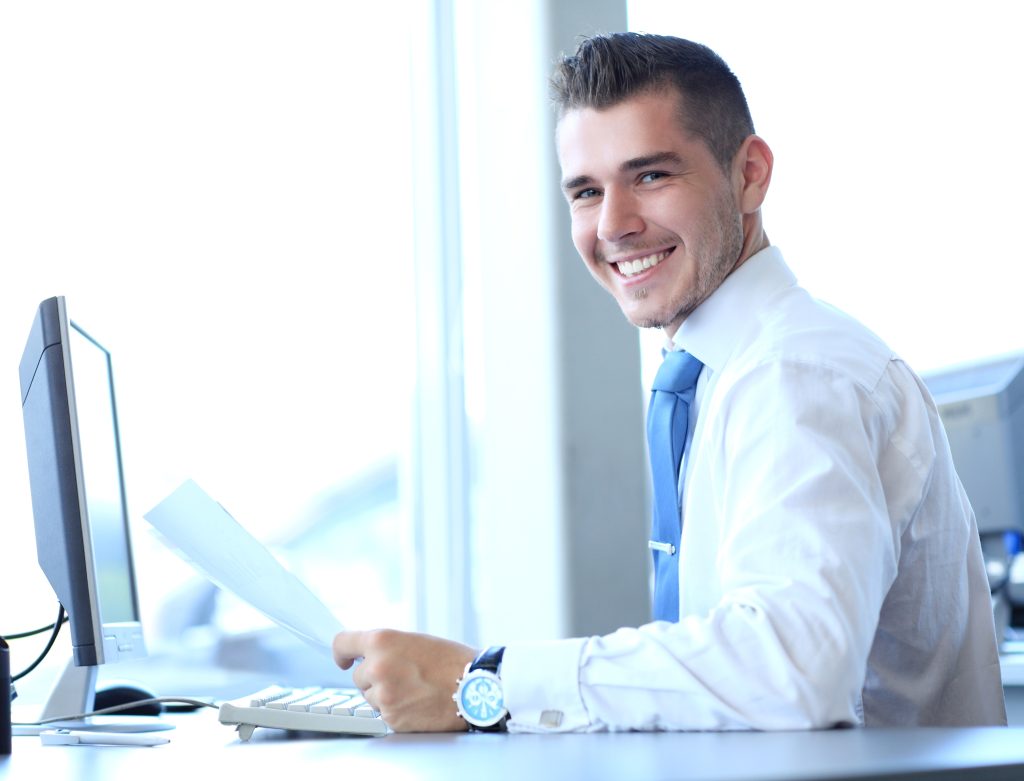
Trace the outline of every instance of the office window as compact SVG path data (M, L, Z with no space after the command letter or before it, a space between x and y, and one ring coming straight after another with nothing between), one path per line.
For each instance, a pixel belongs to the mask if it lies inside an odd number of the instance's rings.
M1017 80L1024 67L1015 7L990 0L971 4L942 2L766 3L729 1L712 3L629 0L630 27L637 31L672 34L706 43L721 54L743 82L757 129L776 153L773 182L764 211L767 232L808 290L864 321L920 371L1024 348L1019 311L1020 293L1011 270L1019 254L1014 237L1024 163L1009 140L1024 118ZM655 344L647 349L647 370L657 361Z
M35 561L16 368L36 306L47 296L66 295L71 315L112 351L143 612L157 651L163 606L194 574L150 536L142 515L187 477L193 477L254 533L277 549L349 626L413 626L412 578L413 538L401 479L408 461L414 372L409 347L414 327L412 204L411 26L403 3L261 3L188 0L170 4L120 2L7 5L0 12L0 247L6 274L0 289L0 426L0 467L5 475L0 577L4 608L0 631L14 631L51 621L57 605ZM220 610L225 628L258 627L264 619L227 601Z

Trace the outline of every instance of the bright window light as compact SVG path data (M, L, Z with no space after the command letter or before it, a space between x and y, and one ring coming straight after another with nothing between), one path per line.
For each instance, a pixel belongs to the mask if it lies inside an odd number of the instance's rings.
M775 172L764 211L767 234L782 250L800 280L812 293L864 321L920 372L1024 348L1020 311L1019 187L1024 161L1014 148L1013 134L1024 122L1024 103L1019 98L1019 74L1024 71L1024 53L1019 44L1019 15L1016 5L988 0L970 4L943 2L774 3L725 1L712 3L629 0L630 27L638 31L677 35L707 44L721 54L743 83L758 132L775 151Z
M16 368L37 306L45 297L65 295L71 316L112 352L142 605L151 635L163 602L194 573L151 537L141 515L191 476L257 536L278 548L347 625L411 625L413 611L405 556L411 543L396 484L408 444L412 383L408 346L413 327L410 66L404 3L266 3L187 0L169 4L118 2L7 5L0 12L0 245L6 276L0 288L0 466L5 476L0 592L20 599L5 599L2 632L45 624L56 611L53 594L36 565ZM255 614L238 619L241 626L260 623Z

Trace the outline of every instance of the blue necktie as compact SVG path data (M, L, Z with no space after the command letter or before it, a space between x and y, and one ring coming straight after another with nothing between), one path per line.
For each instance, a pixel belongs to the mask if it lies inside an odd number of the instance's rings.
M648 441L653 481L653 495L652 547L655 573L654 620L679 621L679 590L677 556L681 532L681 519L679 505L679 474L687 436L689 409L694 397L696 382L703 365L698 359L683 351L665 352L663 363L654 380L647 421Z

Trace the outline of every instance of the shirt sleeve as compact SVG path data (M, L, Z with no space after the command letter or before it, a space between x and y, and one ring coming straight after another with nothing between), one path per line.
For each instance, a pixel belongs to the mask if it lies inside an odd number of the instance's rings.
M707 517L687 516L686 524L717 524L716 583L705 584L720 597L705 614L684 616L678 623L658 622L602 636L544 645L509 646L502 672L513 731L803 729L861 722L860 694L881 605L897 571L900 529L894 527L888 504L896 500L910 506L919 494L926 473L903 441L897 448L888 437L889 401L831 367L773 360L748 373L709 405L713 422L694 446L707 448L706 483L686 490L708 492L711 501L687 507L714 507ZM900 473L901 497L887 496L879 464ZM684 579L684 588L702 587Z

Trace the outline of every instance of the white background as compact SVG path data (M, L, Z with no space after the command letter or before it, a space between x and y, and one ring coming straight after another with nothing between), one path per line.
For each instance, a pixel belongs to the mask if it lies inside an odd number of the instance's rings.
M36 308L44 297L66 295L70 316L112 351L128 492L144 613L155 608L191 571L149 537L142 515L187 477L193 477L260 538L274 542L336 485L407 448L411 382L407 344L412 321L410 64L401 4L186 2L10 3L0 10L0 388L0 465L4 530L0 550L0 632L15 632L52 621L57 603L36 564L16 369ZM412 608L374 603L374 577L396 578L391 559L360 574L365 594L336 591L323 595L350 622L365 620L364 609L399 622ZM15 649L14 669L30 660L25 641Z
M1024 348L1024 317L1021 312L1024 253L1020 239L1024 159L1017 140L1024 120L1020 83L1024 54L1019 42L1020 4L989 1L970 3L907 1L842 3L629 0L631 30L676 35L709 45L723 57L742 82L757 130L775 152L775 173L764 211L766 231L810 292L863 320L920 372Z

